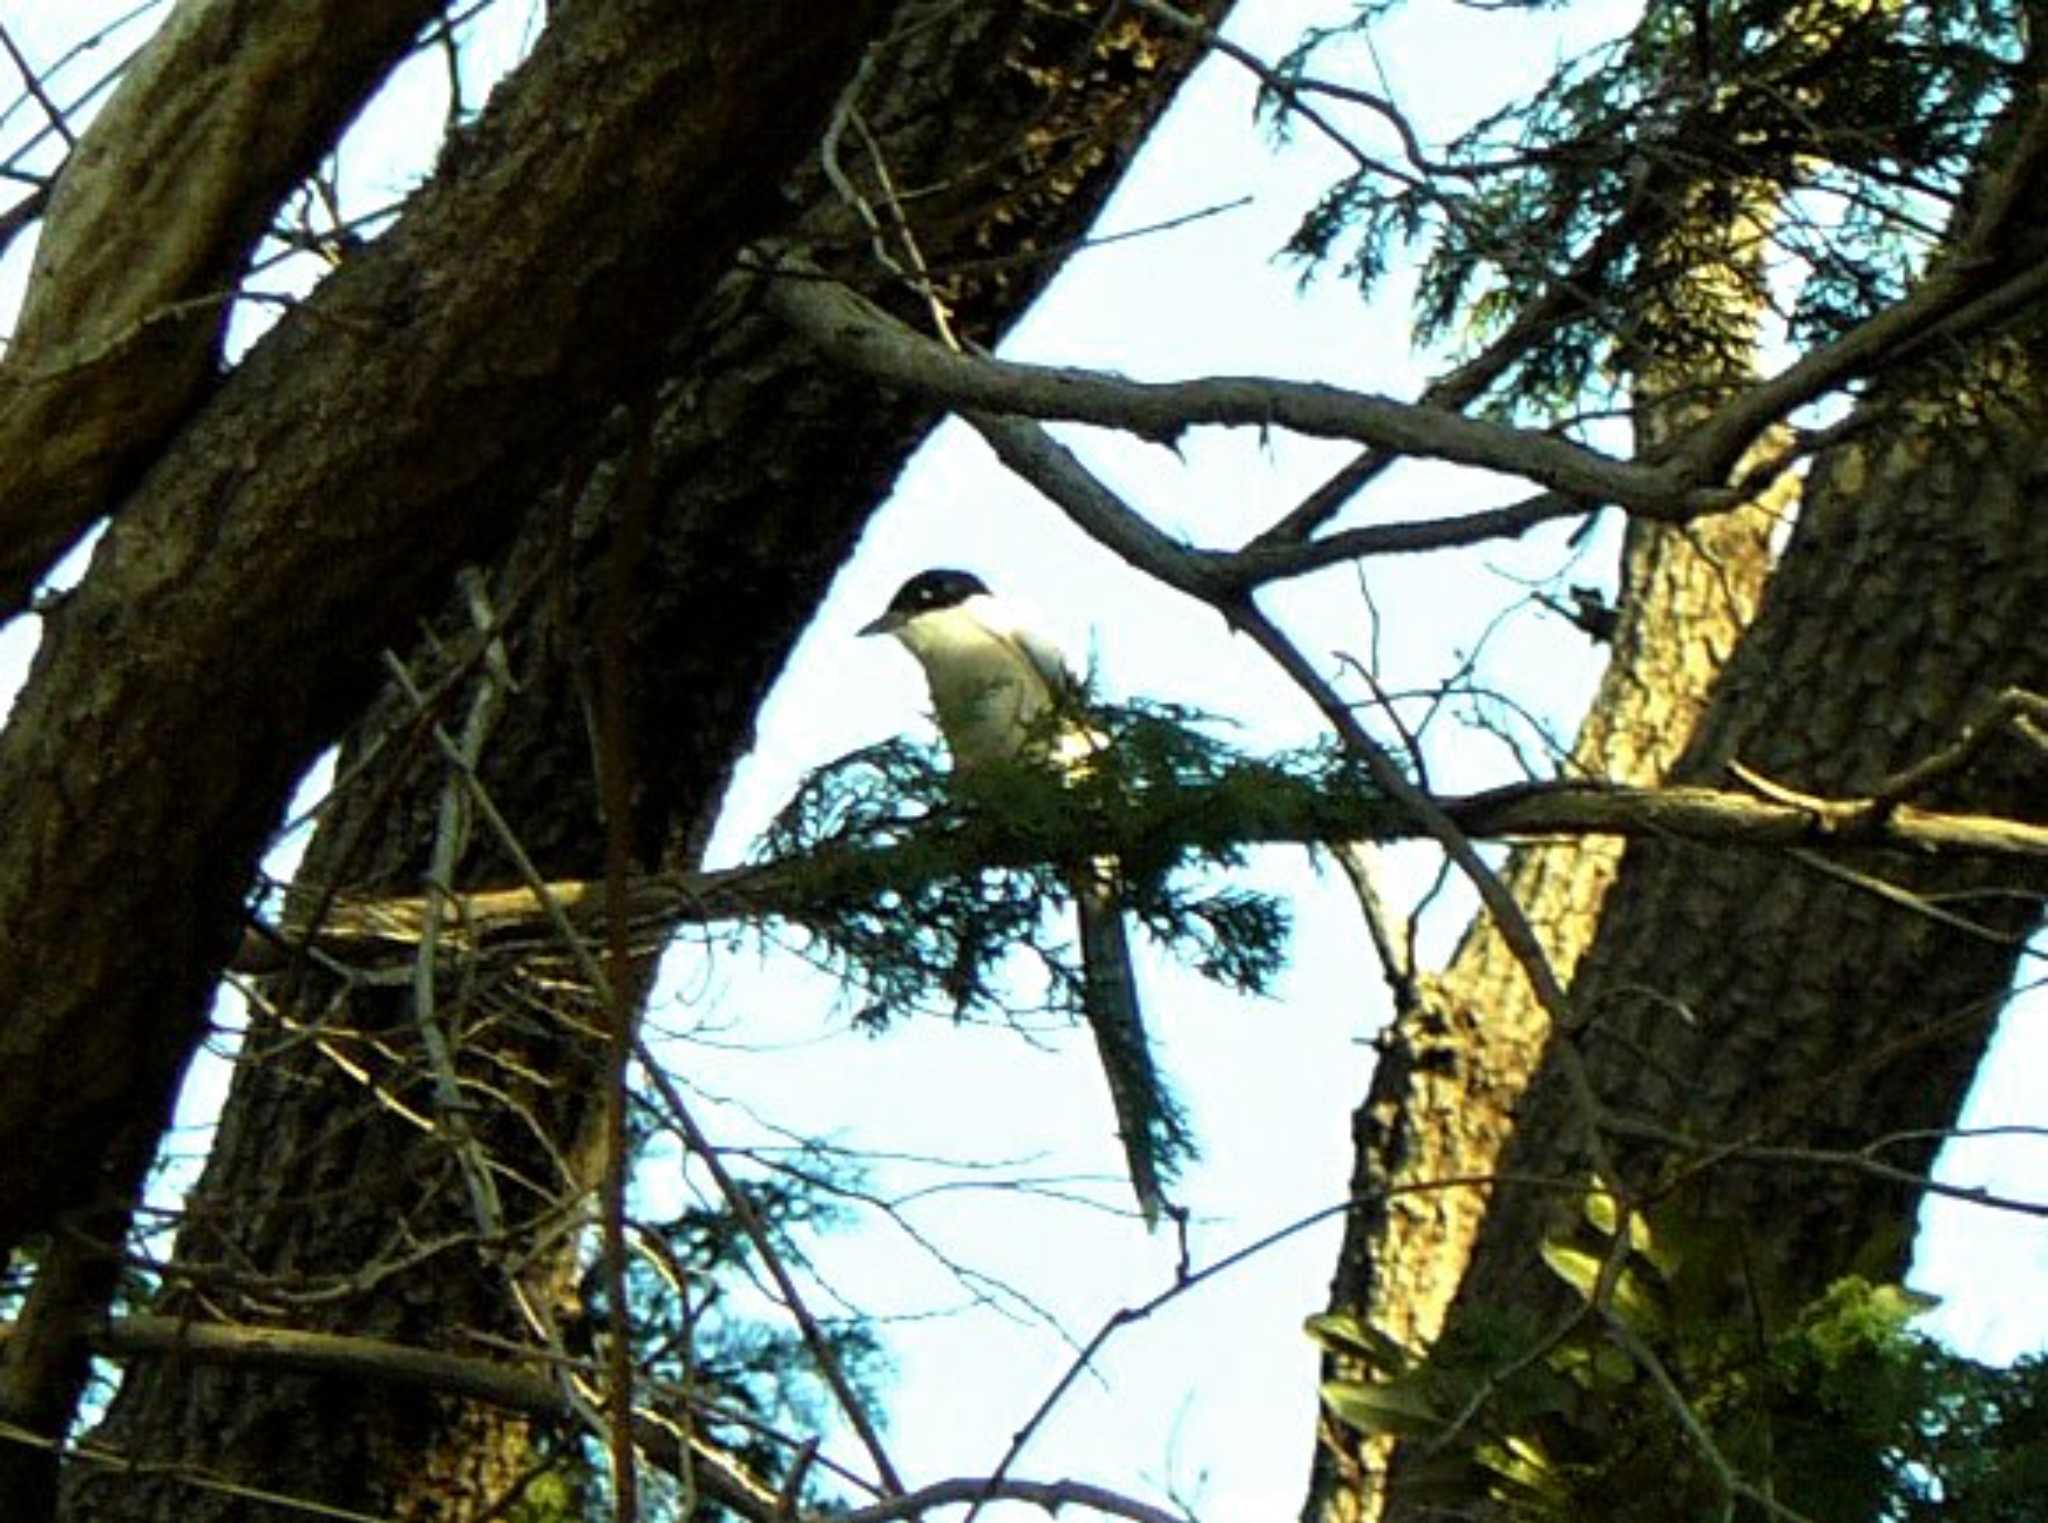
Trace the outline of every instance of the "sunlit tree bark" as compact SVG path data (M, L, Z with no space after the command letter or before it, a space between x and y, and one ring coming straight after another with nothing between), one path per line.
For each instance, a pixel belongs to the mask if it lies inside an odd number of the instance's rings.
M1479 914L1444 969L1392 981L1402 1005L1381 1037L1367 1096L1353 1117L1353 1195L1330 1302L1418 1350L1437 1339L1489 1209L1491 1193L1479 1187L1429 1188L1432 1180L1485 1180L1499 1171L1553 1025L1514 950L1490 914ZM1624 532L1609 664L1567 760L1566 774L1646 787L1665 782L1754 612L1771 567L1770 534L1796 500L1797 481L1788 473L1749 506L1677 527L1636 520ZM1691 186L1684 166L1656 165L1645 176L1643 200L1659 202L1658 260L1633 294L1632 392L1639 454L1651 453L1756 375L1754 350L1762 303L1758 282L1777 193L1759 184L1737 217ZM1560 980L1569 984L1599 925L1625 844L1611 838L1520 846L1502 868L1502 879L1525 912ZM1306 1517L1344 1519L1375 1515L1383 1502L1377 1490L1392 1441L1364 1440L1331 1423L1318 1435ZM1354 1375L1342 1359L1330 1359L1332 1376Z
M1569 1235L1578 1211L1570 1196L1524 1185L1386 1196L1385 1191L1452 1176L1587 1181L1600 1158L1622 1159L1640 1204L1677 1202L1703 1222L1739 1223L1752 1261L1743 1290L1772 1322L1848 1273L1903 1275L1915 1194L1898 1180L1776 1156L1715 1161L1717 1146L1850 1151L1878 1136L1900 1140L1884 1159L1908 1176L1925 1174L1975 1072L2042 900L2038 871L1877 855L1844 867L1642 841L1627 848L1541 848L1518 853L1506 871L1570 984L1575 1029L1559 1033L1484 919L1396 1026L1356 1124L1364 1211L1348 1233L1332 1301L1421 1348L1477 1308L1510 1306L1562 1317L1572 1300L1538 1253L1541 1242ZM1900 375L1862 404L1869 422L1807 477L1795 532L1745 635L1767 560L1759 522L1734 540L1631 530L1618 649L1573 759L1611 776L1662 776L1677 784L1756 777L1799 793L1874 792L1971 731L2006 690L2048 681L2028 610L2048 589L2048 540L2040 535L2037 359L2025 342L1980 351L1973 368ZM1333 1427L1320 1451L1309 1516L1428 1516L1440 1500L1403 1502L1398 1454L1386 1498L1376 1449ZM2036 817L2024 746L1997 740L1931 794L1947 806ZM1637 390L1663 428L1717 387L1714 358L1665 349ZM1979 205L2031 194L2032 154L1986 155ZM1747 287L1721 260L1680 244L1673 266L1705 274L1709 301ZM2007 223L1983 255L2021 259L2029 232ZM1725 216L1704 225L1755 253L1754 224ZM1999 140L2026 142L2034 128L2024 107ZM1594 1106L1569 1073L1582 1065Z

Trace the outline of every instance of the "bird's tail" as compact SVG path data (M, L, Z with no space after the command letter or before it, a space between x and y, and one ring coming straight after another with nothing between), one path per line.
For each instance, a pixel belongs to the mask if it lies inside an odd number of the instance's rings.
M1148 1229L1154 1228L1168 1203L1162 1184L1195 1150L1182 1112L1168 1091L1154 1063L1141 1015L1114 860L1099 858L1074 873L1083 980L1082 1009L1093 1032L1108 1085L1134 1191Z

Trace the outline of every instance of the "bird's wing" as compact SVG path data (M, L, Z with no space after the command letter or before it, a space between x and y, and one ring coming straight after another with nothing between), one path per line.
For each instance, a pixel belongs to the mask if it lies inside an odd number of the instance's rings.
M1026 628L1020 627L1010 632L1009 636L1054 694L1062 701L1077 699L1081 691L1081 681L1061 648L1048 639Z
M974 600L974 615L990 633L1008 644L1058 701L1063 703L1079 696L1081 688L1080 680L1059 645L1036 630L1032 622L1021 617L1018 610L996 598L989 597Z

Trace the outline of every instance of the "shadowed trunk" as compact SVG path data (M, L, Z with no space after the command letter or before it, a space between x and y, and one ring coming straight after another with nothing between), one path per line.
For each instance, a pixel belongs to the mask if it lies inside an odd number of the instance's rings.
M470 1107L452 1116L438 1095L409 990L339 987L321 972L274 980L252 1027L205 1179L193 1197L164 1295L171 1306L401 1341L474 1351L474 1334L547 1345L510 1294L515 1281L546 1323L576 1317L574 1243L596 1167L604 1106L598 1012L567 955L556 951L439 976L435 1008ZM671 346L680 366L660 384L646 465L652 511L626 623L634 836L642 862L694 863L768 684L905 457L935 420L930 410L822 368L813 351L758 311L753 275L733 275L710 315ZM1027 7L937 7L876 56L858 104L897 185L923 192L909 207L921 251L960 332L991 343L1052 274L1055 250L1079 237L1196 55L1109 8L1052 15ZM338 1380L187 1367L172 1359L134 1365L97 1440L139 1459L179 1461L286 1493L403 1517L476 1518L500 1503L553 1439L483 1407ZM483 581L502 630L512 690L499 689L480 751L480 779L544 878L598 876L604 836L590 754L610 563L637 429L622 413L570 452L566 473ZM418 892L450 776L410 701L388 690L354 732L337 768L343 778L293 890L302 905L328 890ZM83 1519L283 1518L285 1512L181 1483L73 1467L63 1515ZM409 666L448 733L462 734L490 672L470 600L457 594ZM813 167L791 182L802 215L788 234L845 274L867 268L867 228ZM472 818L452 878L462 888L520 881L487 824ZM849 180L884 207L870 156L840 147ZM492 1193L502 1213L503 1235L479 1241ZM898 292L885 297L914 322L926 309Z

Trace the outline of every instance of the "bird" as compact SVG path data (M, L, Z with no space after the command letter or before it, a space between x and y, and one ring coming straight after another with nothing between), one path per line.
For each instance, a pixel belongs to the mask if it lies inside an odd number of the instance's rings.
M1082 775L1109 742L1088 720L1082 684L1056 643L1031 629L972 571L934 567L905 580L881 616L861 629L861 636L891 635L920 662L956 778L969 778L989 765L1038 760L1066 778ZM1119 865L1113 857L1085 857L1063 867L1076 905L1082 968L1081 1003L1105 1072L1134 1194L1148 1229L1170 1208L1161 1177L1193 1149L1188 1133L1156 1070L1143 1026L1125 923Z

